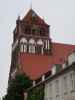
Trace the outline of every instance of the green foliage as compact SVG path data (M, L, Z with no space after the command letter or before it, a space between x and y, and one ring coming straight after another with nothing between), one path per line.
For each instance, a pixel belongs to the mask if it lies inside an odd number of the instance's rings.
M29 86L33 85L32 84L28 77L27 76L22 74L23 75L17 75L14 80L12 80L11 84L16 90L16 86L19 90L21 87L21 90L29 88Z
M8 92L4 99L5 100L24 100L24 93L23 95L24 90L25 90L31 86L32 84L31 80L29 80L29 78L24 74L18 74L20 75L16 75L15 79L13 79L10 83L8 90Z
M12 95L6 94L8 95L4 95L6 96L2 99L5 100L23 100L23 96L18 94L16 95L17 94L13 95Z
M28 96L28 100L43 100L44 98L44 86L43 85L39 85L41 86L36 86L38 87L34 88L30 91L29 90Z

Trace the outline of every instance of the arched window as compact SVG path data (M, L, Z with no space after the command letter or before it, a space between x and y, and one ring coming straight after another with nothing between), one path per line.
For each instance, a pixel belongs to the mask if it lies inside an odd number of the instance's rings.
M22 38L20 41L20 52L27 52L27 39L26 38Z
M29 42L29 53L35 53L35 40L34 39L30 39Z
M37 53L39 54L43 54L43 48L44 44L42 40L41 39L37 41Z

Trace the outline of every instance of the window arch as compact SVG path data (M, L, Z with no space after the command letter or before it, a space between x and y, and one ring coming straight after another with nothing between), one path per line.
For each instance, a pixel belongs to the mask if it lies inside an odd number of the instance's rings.
M29 44L35 44L35 40L31 38L29 41Z
M43 42L40 38L37 42L38 45L43 45Z
M34 39L30 39L29 42L29 53L35 53L35 44L36 44Z
M43 50L44 44L42 40L40 38L37 42L37 53L39 54L43 54Z
M22 39L21 37L20 43L27 43L27 39L23 37Z
M27 52L27 39L23 37L20 41L20 51L23 52Z

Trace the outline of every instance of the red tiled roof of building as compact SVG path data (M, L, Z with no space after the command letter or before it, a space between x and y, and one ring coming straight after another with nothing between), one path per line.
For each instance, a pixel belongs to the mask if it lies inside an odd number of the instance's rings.
M59 63L57 64L62 63L64 63L65 60L67 60L67 58L71 52L72 53L74 50L75 52L75 45L71 45L59 43L53 43L53 50L52 48L53 53L52 58L53 64Z
M68 55L74 51L75 49L75 45L69 45L58 43L53 43L52 51L52 55L48 56L42 55L36 55L32 54L20 53L19 57L20 63L21 69L22 67L22 71L26 73L30 78L30 79L34 80L38 78L43 74L46 73L51 70L52 65L55 64L63 64L65 60L67 60Z

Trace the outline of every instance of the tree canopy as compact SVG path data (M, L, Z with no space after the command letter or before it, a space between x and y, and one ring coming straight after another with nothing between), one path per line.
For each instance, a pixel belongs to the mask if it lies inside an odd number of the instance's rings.
M24 74L19 74L14 77L16 78L11 80L13 81L10 81L10 83L7 94L3 100L23 100L24 98L24 91L28 89L26 88L29 88L32 84L32 82L29 78L29 77Z

